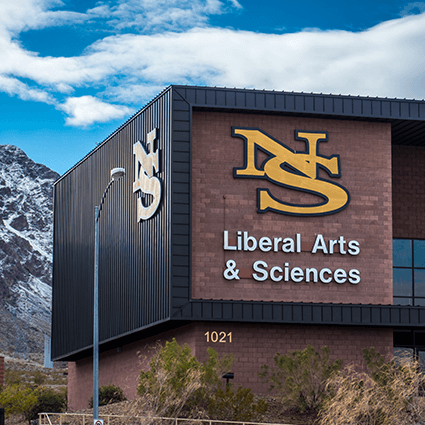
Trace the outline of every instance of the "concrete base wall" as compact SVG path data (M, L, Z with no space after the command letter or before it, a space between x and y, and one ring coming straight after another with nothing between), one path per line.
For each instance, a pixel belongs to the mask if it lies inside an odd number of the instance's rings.
M158 342L162 344L175 337L179 344L187 343L200 361L205 360L207 356L206 349L212 346L220 355L233 353L236 360L232 369L235 376L233 382L236 386L240 385L251 388L257 394L266 394L268 386L260 381L258 374L262 365L273 366L273 357L278 352L285 355L288 351L305 349L307 345L311 345L317 350L324 346L330 347L332 359L342 359L345 364L361 364L363 360L361 350L365 348L375 347L382 355L391 356L393 348L393 329L378 329L357 327L305 326L245 324L225 323L196 323L124 346L101 354L99 372L99 385L115 384L121 387L129 400L135 398L140 370L148 367L149 359L155 352L154 348ZM75 362L69 362L69 409L87 409L89 400L92 395L92 359L89 358Z

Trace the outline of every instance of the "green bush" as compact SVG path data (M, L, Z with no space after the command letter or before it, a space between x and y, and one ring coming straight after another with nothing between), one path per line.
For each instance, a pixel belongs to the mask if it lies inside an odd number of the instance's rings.
M6 387L0 394L0 403L5 409L6 418L13 414L22 414L29 423L38 417L38 413L45 412L62 412L66 410L67 404L67 398L66 391L62 392L58 392L54 390L41 387L34 388L29 386L25 386L17 384L13 384Z
M223 383L221 377L223 373L229 372L234 360L232 356L224 356L220 358L215 350L208 348L208 360L202 363L198 361L187 344L180 346L175 339L162 346L158 344L156 354L151 358L148 371L141 370L137 392L143 399L145 411L149 411L154 416L170 416L175 417L182 414L199 416L199 412L207 410L209 399Z
M46 380L46 379L45 375L40 372L41 371L36 371L33 376L33 381L35 386L40 386L44 384Z
M275 367L270 367L264 364L261 368L260 376L266 382L270 383L270 391L275 390L283 405L288 408L294 408L300 412L311 411L315 411L321 405L328 394L326 387L326 380L335 373L341 369L341 360L333 361L329 361L330 351L328 347L322 347L320 352L316 352L312 346L308 344L307 348L301 351L296 350L285 355L277 353L274 358Z
M397 364L393 358L390 362L386 362L384 357L373 347L369 349L363 349L362 354L372 379L381 386L386 386L389 382L390 376L389 371Z
M249 421L260 420L266 412L268 408L268 404L263 399L259 399L256 403L254 400L254 396L249 388L242 388L240 385L235 393L232 385L228 385L225 390L221 389L217 390L208 405L208 414L211 419L219 420L238 421Z
M34 391L37 396L37 400L33 406L29 410L26 418L30 421L38 418L38 413L60 413L66 411L67 407L67 390L60 391L56 391L50 388L40 387Z
M18 384L19 385L24 383L24 376L22 376L26 373L22 371L18 371L6 369L4 371L4 386L9 386Z
M126 400L122 389L118 386L111 384L110 385L100 386L99 389L99 406L102 406L119 402ZM89 407L93 409L93 395L89 401Z
M0 404L5 410L6 419L13 414L23 414L28 421L29 412L32 407L37 401L37 396L34 390L28 387L23 386L18 384L12 384L12 385L5 387L0 394Z

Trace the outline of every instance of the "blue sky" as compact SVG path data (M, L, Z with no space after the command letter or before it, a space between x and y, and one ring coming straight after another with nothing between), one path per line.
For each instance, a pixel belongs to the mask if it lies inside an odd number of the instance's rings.
M0 144L13 144L24 150L30 158L63 174L165 87L171 84L188 84L408 98L425 99L425 2L366 0L349 1L217 0L16 0L0 2Z

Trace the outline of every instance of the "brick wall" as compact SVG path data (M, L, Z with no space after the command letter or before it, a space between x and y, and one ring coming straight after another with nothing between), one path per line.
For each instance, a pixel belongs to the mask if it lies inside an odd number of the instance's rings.
M141 368L146 368L149 358L153 353L152 349L158 341L162 343L175 337L180 344L187 343L191 346L193 354L201 361L206 359L206 349L212 346L220 355L233 353L236 360L232 369L235 375L234 384L249 387L258 394L267 392L267 385L262 383L257 375L263 364L273 365L273 356L278 352L285 355L288 351L304 349L309 344L317 349L326 345L331 349L331 359L341 358L345 364L362 364L361 349L373 346L382 354L388 356L392 354L393 338L392 329L376 329L356 327L345 328L325 326L321 327L305 326L269 325L226 323L197 323L122 347L120 352L113 350L100 355L99 385L115 384L122 387L127 398L132 399L136 396L136 389ZM87 408L92 392L92 364L91 359L69 362L69 388L68 395L70 408L75 409ZM214 344L215 334L211 339L212 332L217 332L220 337ZM210 342L207 342L207 331L210 336Z
M166 341L175 337L180 344L186 343L195 348L194 339L195 335L191 331L190 327L185 327L176 332L163 333L156 336L127 345L101 354L99 361L99 386L112 384L120 386L123 390L125 395L128 399L135 399L137 392L138 377L142 367L146 367L157 343ZM93 393L93 368L92 357L75 362L68 362L68 401L71 409L80 409L88 407L89 400Z
M274 301L332 302L392 304L392 251L391 178L391 137L389 124L368 122L207 112L193 112L192 179L192 298L197 299L234 299ZM297 204L319 202L317 196L278 186L264 179L233 178L233 167L244 168L244 141L231 135L231 126L259 128L294 150L305 151L305 142L294 140L294 130L328 131L328 141L320 143L320 155L340 155L341 178L331 179L324 170L320 170L319 177L336 182L348 189L352 201L343 211L330 215L315 217L300 217L278 214L273 212L257 213L257 188L266 188L280 200ZM236 242L237 231L245 231L258 239L263 236L271 237L294 238L297 233L301 234L302 241L311 247L317 234L322 234L326 240L342 237L360 242L361 252L358 256L304 252L299 253L224 251L223 246L223 230L228 230ZM252 277L252 264L258 260L266 261L269 268L289 263L289 267L342 269L346 270L359 269L362 281L356 285L351 284L292 282L255 281ZM227 280L222 276L229 258L235 261L242 277L240 280Z
M270 366L274 365L273 358L276 353L285 354L291 351L304 349L308 345L312 345L317 351L320 347L327 346L331 349L331 359L342 359L344 364L362 364L363 360L361 352L363 348L375 347L379 352L388 357L392 355L393 337L392 329L375 329L356 327L350 328L321 326L316 327L310 326L270 325L269 324L259 325L228 323L220 324L196 324L194 330L197 340L196 352L198 359L205 360L204 354L209 345L217 350L220 354L233 353L236 361L232 370L235 374L234 385L248 386L258 393L267 393L268 386L262 383L257 375L262 365L266 364ZM213 344L206 341L205 332L213 332L214 330L219 332L232 333L232 342L228 343L229 337L224 344L219 342Z
M392 152L393 174L393 230L395 238L425 238L425 147L398 146L394 146Z

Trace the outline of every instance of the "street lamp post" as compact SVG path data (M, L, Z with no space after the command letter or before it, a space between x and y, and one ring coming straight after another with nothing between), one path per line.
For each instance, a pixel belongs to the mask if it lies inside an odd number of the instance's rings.
M99 419L99 322L98 299L98 295L99 277L98 273L99 263L99 225L100 213L108 191L115 180L125 176L125 168L115 168L111 170L111 179L106 188L102 196L99 206L95 206L95 245L94 268L94 307L93 314L94 312L93 325L93 424Z

